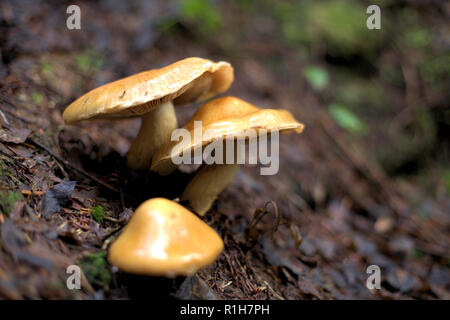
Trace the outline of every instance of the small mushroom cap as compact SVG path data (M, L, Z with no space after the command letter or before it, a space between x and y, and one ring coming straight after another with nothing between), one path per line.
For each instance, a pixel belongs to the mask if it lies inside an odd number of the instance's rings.
M191 136L191 140L190 144L184 144L176 151L179 155L197 148L203 147L219 138L225 139L227 136L244 137L247 129L253 129L259 134L261 129L265 129L269 133L276 130L284 133L295 132L300 133L303 131L304 125L296 120L289 111L280 109L261 109L236 97L228 96L227 97L217 98L206 103L198 108L187 124L183 128L189 131ZM179 141L173 141L163 146L155 153L152 163L151 170L156 171L163 170L171 159L171 153L174 146L178 145ZM202 141L198 142L194 140L194 121L202 121ZM204 134L208 131L207 135Z
M223 250L223 241L215 231L195 215L178 203L162 198L153 198L140 205L120 235L110 247L108 258L109 262L125 272L137 274L160 276L191 275L201 268L213 262Z
M162 68L142 72L101 86L87 93L80 97L67 107L63 114L63 118L67 124L93 118L117 118L143 115L161 105L173 100L175 104L180 104L207 99L228 89L234 78L233 67L227 62L214 62L202 58L193 57L184 59Z

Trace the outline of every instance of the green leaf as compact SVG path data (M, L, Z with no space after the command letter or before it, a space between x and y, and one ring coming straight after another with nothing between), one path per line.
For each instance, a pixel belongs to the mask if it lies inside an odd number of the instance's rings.
M304 75L306 79L313 88L314 89L319 91L323 89L327 86L329 79L328 74L325 69L315 66L308 66L304 71Z
M365 131L365 126L361 120L352 112L344 106L336 103L332 103L329 107L329 112L338 125L347 130L356 133L361 133Z
M75 56L75 63L78 69L83 72L87 72L96 71L100 70L104 63L103 56L98 52L92 49L91 50L87 50Z

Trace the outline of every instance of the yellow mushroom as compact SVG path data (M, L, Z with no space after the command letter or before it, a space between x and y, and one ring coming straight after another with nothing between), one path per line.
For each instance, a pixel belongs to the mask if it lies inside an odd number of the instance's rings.
M170 173L174 167L172 156L188 153L192 154L197 149L202 149L218 139L225 139L230 136L236 139L245 138L248 128L256 131L258 135L263 131L269 133L276 131L284 133L296 132L301 133L304 127L287 110L271 109L261 109L238 98L229 96L212 100L201 106L184 127L189 133L191 137L188 143L181 144L177 141L173 141L164 145L156 151L152 163L151 170L164 175ZM188 184L184 191L181 199L188 201L190 207L202 216L208 211L220 192L231 182L239 167L235 160L235 163L212 164L202 167ZM202 121L202 134L201 139L195 139L194 121ZM232 150L236 156L235 149L225 149L224 158L226 153Z
M192 275L198 270L213 262L223 250L223 241L213 229L191 212L179 204L164 198L153 198L140 205L120 235L112 244L109 250L108 259L111 264L116 266L122 271L135 274L172 277L178 275Z
M232 66L226 62L213 62L206 59L193 57L184 59L162 68L143 72L106 84L91 91L80 97L67 107L62 116L67 124L71 124L82 120L102 118L119 118L140 116L142 120L140 129L127 154L128 165L133 169L146 169L150 167L152 154L162 145L170 141L171 132L178 127L174 106L181 104L203 100L227 90L233 81L234 75Z

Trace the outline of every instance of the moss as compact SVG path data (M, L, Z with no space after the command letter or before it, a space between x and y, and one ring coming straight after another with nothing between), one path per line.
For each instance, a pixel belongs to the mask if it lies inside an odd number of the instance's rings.
M41 65L41 72L47 75L51 75L53 73L54 67L52 63L48 62L42 62Z
M102 288L104 290L108 290L109 286L112 279L112 275L108 264L106 260L107 251L102 251L100 252L91 254L85 257L80 260L80 264L83 271L90 284L98 288Z
M246 12L250 12L256 9L257 8L257 4L259 4L258 0L241 0L236 2L237 5L241 10Z
M42 103L43 99L43 95L38 91L34 90L31 95L32 99L35 104L40 105Z
M96 71L100 70L104 63L103 57L100 53L95 50L87 50L75 56L75 63L77 68L84 73Z
M217 31L221 27L222 21L221 14L212 1L206 0L191 0L189 1L179 1L179 6L181 15L181 19L187 21L196 25L199 32L202 33L206 32L207 33Z
M424 254L420 249L416 248L414 248L412 252L412 257L417 260L421 260L424 256Z
M437 90L444 90L447 82L448 76L450 73L450 53L446 53L441 55L427 58L420 67L420 74L424 81L432 87Z
M13 208L15 202L23 199L22 195L20 193L12 191L7 191L9 192L5 195L4 193L0 192L0 208L4 214L5 213L8 217L11 212Z
M0 176L4 176L5 174L5 167L6 169L4 161L1 158L0 161Z
M424 49L430 46L431 42L431 35L428 29L422 22L418 13L415 9L410 8L406 8L401 10L397 17L398 20L396 34L395 32L396 37L395 41L399 49L406 52L410 49Z
M405 43L404 45L409 47L418 49L425 48L429 46L431 42L431 37L429 33L428 29L427 29L423 27L416 27L416 28L406 31L404 39Z
M104 208L101 206L97 206L93 208L90 208L90 213L91 215L97 223L101 224L103 223L103 219L106 215Z
M329 107L329 112L338 125L347 130L353 133L362 133L366 132L366 127L364 123L360 120L358 116L351 111L345 106L336 103L332 103Z
M289 44L296 45L310 45L322 42L330 53L334 55L351 55L359 53L368 54L373 53L378 45L380 37L384 31L380 30L375 31L367 30L366 23L367 16L365 12L365 8L356 2L330 1L309 1L300 3L290 3L280 2L275 6L273 11L281 26L281 30L284 38Z

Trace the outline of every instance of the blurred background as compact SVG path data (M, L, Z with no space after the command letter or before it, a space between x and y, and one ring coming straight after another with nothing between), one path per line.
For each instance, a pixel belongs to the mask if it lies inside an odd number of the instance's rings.
M450 282L450 107L450 3L445 1L386 0L362 1L351 0L295 1L243 0L239 1L191 0L183 1L29 1L21 0L0 2L0 108L10 127L31 129L33 138L64 159L126 193L140 186L139 201L120 202L117 196L103 191L95 182L62 166L34 143L2 138L2 186L0 204L5 219L15 221L15 231L42 243L46 250L72 261L89 261L84 271L93 289L75 295L82 298L102 297L117 298L130 297L126 280L111 274L104 258L104 236L118 225L113 221L88 221L77 242L67 242L68 235L59 233L52 239L23 227L28 219L24 213L11 217L15 202L22 202L38 215L42 199L34 190L45 192L58 180L77 180L76 197L81 202L39 222L52 229L79 218L80 208L92 205L103 208L112 219L118 219L127 209L134 210L141 200L156 196L177 197L178 186L158 190L154 186L155 177L139 178L123 169L123 158L138 128L139 120L97 121L72 127L64 125L61 115L65 107L80 95L102 84L145 70L161 67L186 57L195 56L231 62L235 70L235 81L226 95L235 95L260 107L287 109L307 127L302 135L281 136L280 171L277 176L258 176L259 169L249 166L242 168L232 185L221 196L206 220L225 238L226 253L214 266L197 275L197 281L219 298L263 298L280 299L329 298L449 298ZM64 277L56 266L37 281L29 271L41 268L28 261L17 270L18 257L6 246L0 255L0 296L20 298L63 297L73 295L62 288L50 290L43 280L50 278L59 283ZM274 214L271 208L259 227L259 236L251 246L245 236L254 211L268 201L274 201L288 222L278 230L273 238L265 231L273 224ZM383 271L383 289L372 293L365 287L366 267L371 264L381 265ZM72 4L80 5L82 30L68 30L66 8ZM368 30L366 8L372 4L381 7L381 30ZM180 126L186 122L199 105L177 108ZM297 250L289 231L293 224L304 240ZM41 248L27 253L55 262L56 258ZM90 270L90 261L96 261L101 270ZM57 240L62 241L67 249L55 249ZM174 179L186 180L190 177L180 173ZM25 178L18 175L17 170L24 170Z

